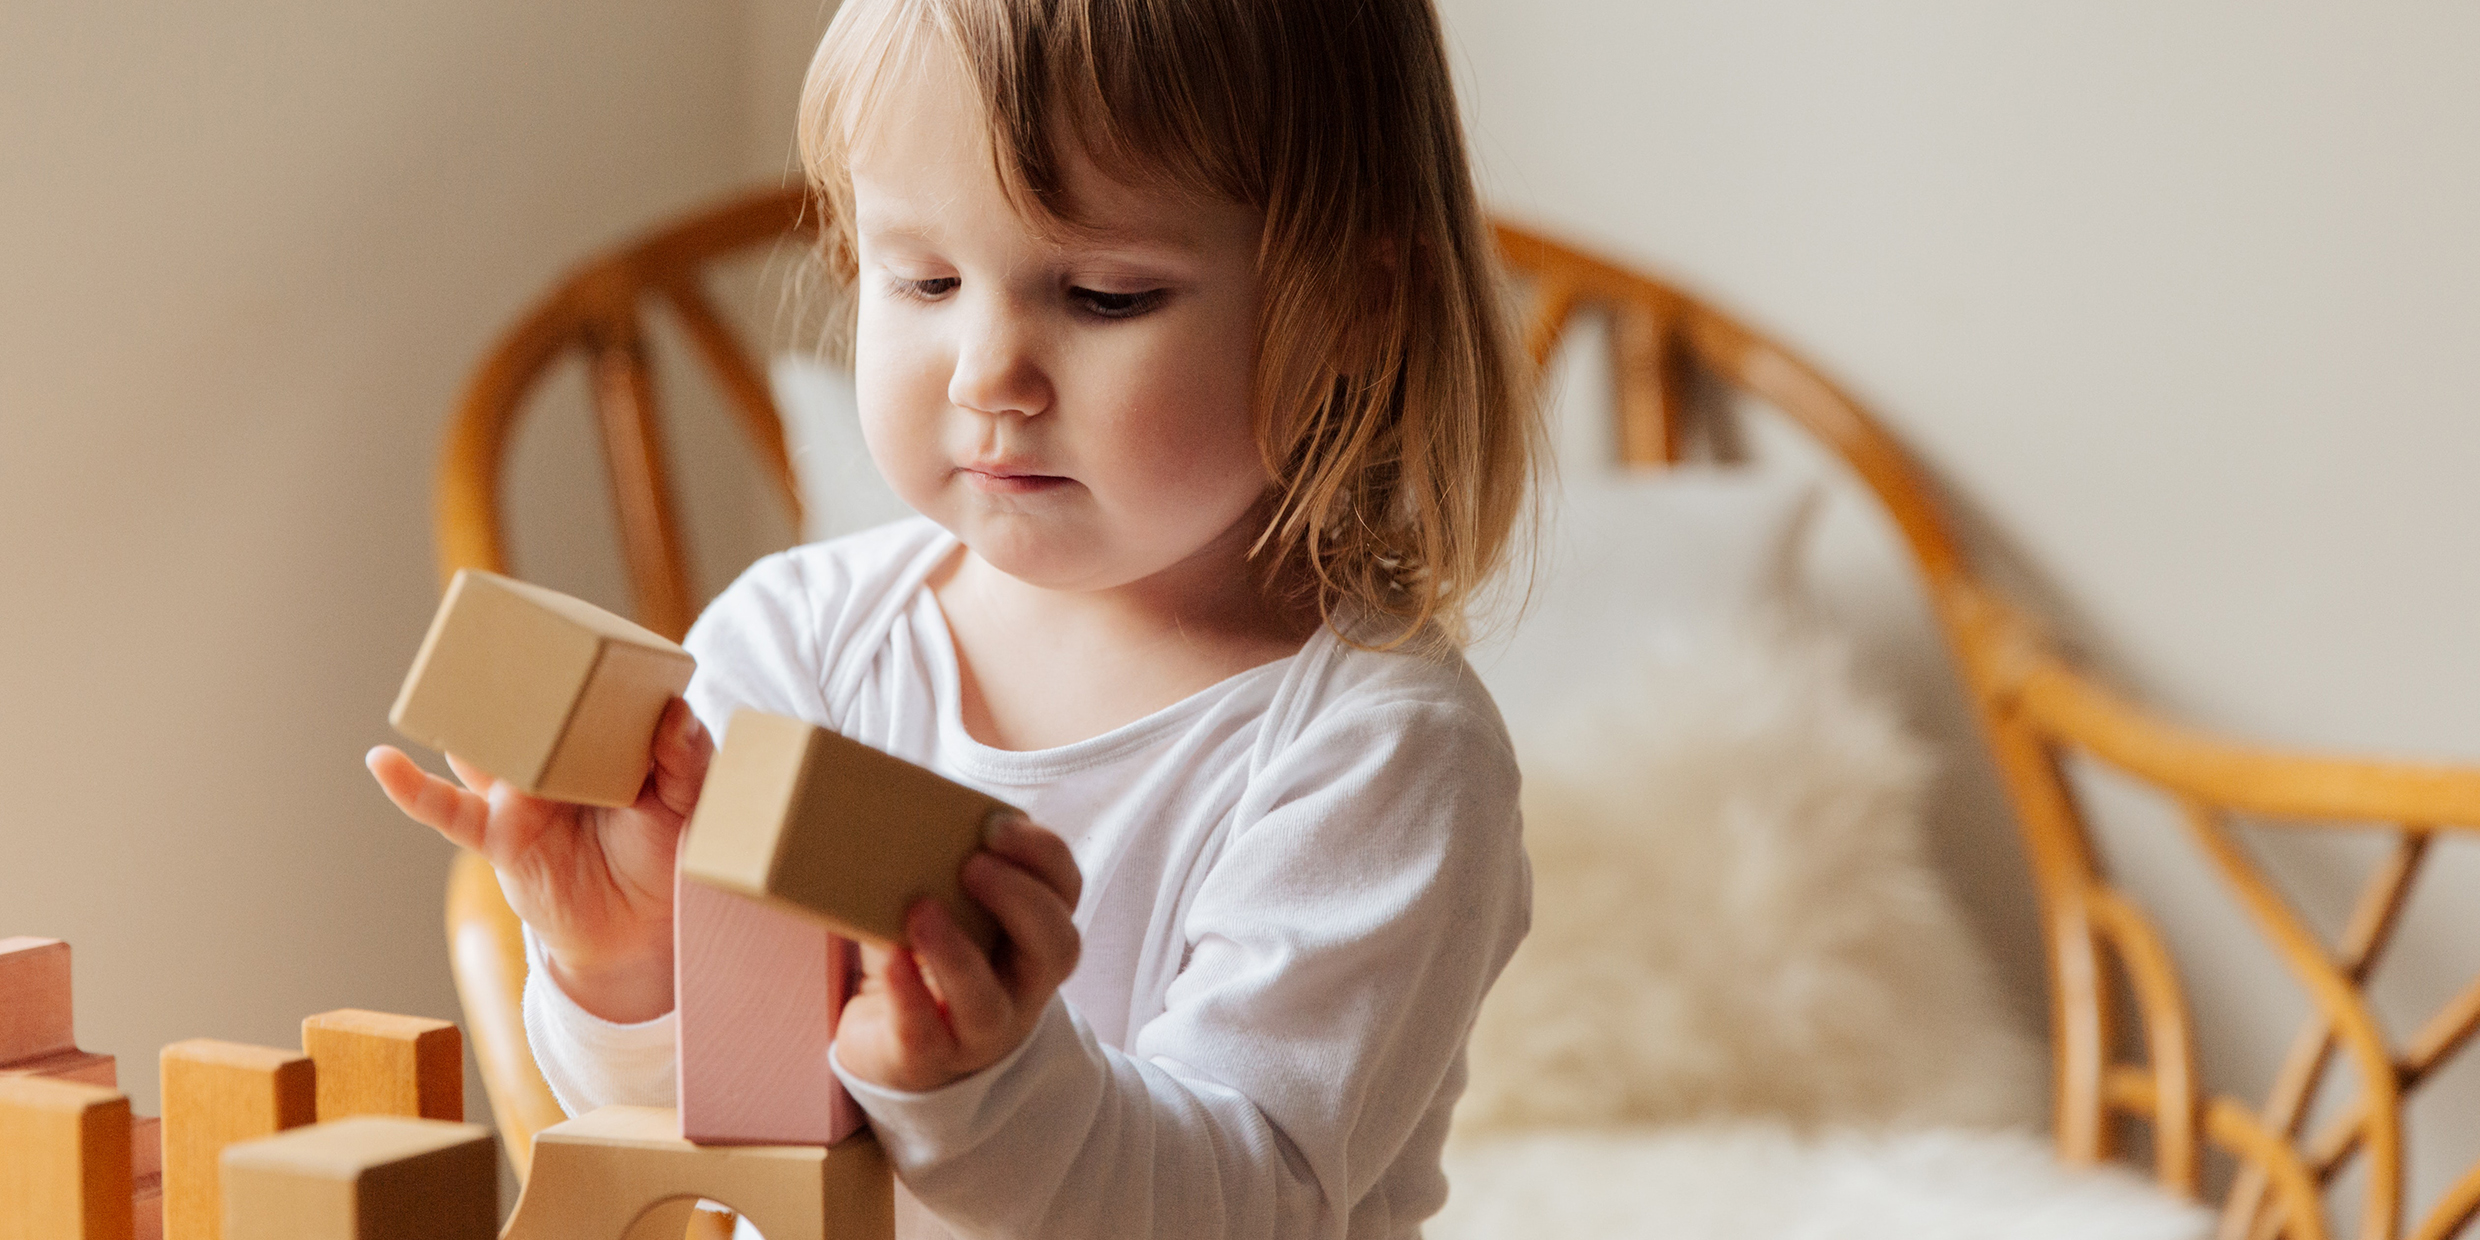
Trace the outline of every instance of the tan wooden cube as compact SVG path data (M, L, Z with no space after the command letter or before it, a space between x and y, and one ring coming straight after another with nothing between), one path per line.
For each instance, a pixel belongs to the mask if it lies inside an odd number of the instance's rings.
M589 805L624 806L635 802L649 767L652 733L667 703L687 686L694 662L680 646L639 625L559 592L489 573L463 569L454 577L390 714L391 724L409 739L460 758L539 796Z
M463 1047L461 1033L453 1022L344 1008L304 1019L302 1031L303 1051L315 1064L317 1115L321 1123L359 1115L384 1115L455 1121L464 1119Z
M690 879L806 911L848 937L881 944L904 943L903 913L924 895L944 902L964 931L988 953L1000 937L996 922L961 887L960 868L981 845L992 817L1020 812L1002 802L839 734L798 720L743 709L735 714L709 772L684 844L682 868Z
M125 1096L109 1088L38 1077L0 1078L0 1237L53 1240L123 1240L132 1234L131 1110Z
M488 1129L476 1125L408 1117L363 1115L305 1127L226 1148L222 1155L224 1234L227 1240L493 1240L499 1227L497 1146Z
M292 1051L201 1039L172 1043L161 1051L163 1225L167 1240L218 1240L222 1225L220 1156L228 1146L311 1124L316 1116L315 1066L308 1057Z

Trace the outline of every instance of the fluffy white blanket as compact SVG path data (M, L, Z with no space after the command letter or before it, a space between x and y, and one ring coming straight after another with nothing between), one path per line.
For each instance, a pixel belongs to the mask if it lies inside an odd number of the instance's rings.
M2055 1163L2045 1142L2025 1133L1948 1130L1871 1136L1852 1133L1803 1140L1781 1125L1689 1125L1660 1131L1537 1131L1460 1140L1450 1146L1446 1166L1453 1187L1446 1209L1423 1229L1429 1240L2098 1240L2200 1240L2212 1230L2208 1213L2162 1195L2122 1169L2072 1172Z
M1518 737L1525 754L1527 838L1536 878L1534 931L1485 1006L1471 1045L1471 1082L1448 1155L1449 1206L1425 1231L1434 1240L2186 1240L2208 1234L2209 1218L2121 1170L2068 1170L2029 1128L2040 1112L2039 1059L1996 995L1979 951L1923 857L1918 809L1928 756L1886 703L1859 689L1840 643L1792 624L1745 619L1727 627L1646 634L1574 703L1568 728Z
M1998 997L1981 954L1922 854L1919 805L1929 757L1885 702L1857 687L1844 646L1826 634L1779 621L1750 618L1730 627L1648 634L1575 702L1565 728L1517 737L1524 755L1526 840L1535 875L1534 928L1483 1008L1471 1045L1471 1085L1457 1116L1460 1129L1663 1123L1718 1116L1777 1118L1808 1125L1935 1123L1987 1126L2035 1122L2043 1095L2037 1055Z

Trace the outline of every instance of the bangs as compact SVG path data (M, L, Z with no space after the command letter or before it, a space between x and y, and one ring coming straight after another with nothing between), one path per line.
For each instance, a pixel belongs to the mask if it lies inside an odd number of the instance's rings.
M922 71L927 57L946 55L963 72L982 105L994 174L1009 197L1029 218L1073 227L1083 223L1066 190L1065 159L1073 148L1115 183L1208 196L1262 210L1269 204L1262 146L1268 114L1263 75L1245 71L1261 60L1247 23L1232 22L1228 5L1086 0L1032 5L1001 0L850 0L838 13L811 68L801 121L800 147L806 171L822 188L846 180L868 141L868 119L888 92Z

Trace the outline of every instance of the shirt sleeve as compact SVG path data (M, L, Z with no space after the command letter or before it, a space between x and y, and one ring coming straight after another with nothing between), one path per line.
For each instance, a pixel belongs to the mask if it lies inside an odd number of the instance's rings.
M1134 1033L1127 1053L1102 1045L1070 1006L1055 998L1024 1045L1000 1064L935 1092L901 1094L843 1075L912 1192L960 1234L1032 1237L1328 1237L1406 1234L1438 1201L1389 1201L1380 1179L1403 1156L1442 1139L1444 1110L1460 1086L1461 1051L1481 999L1529 925L1530 880L1520 843L1516 769L1501 727L1460 706L1402 703L1311 725L1254 779L1231 839L1201 884L1184 921L1190 961L1171 987L1164 1012Z
M672 1012L634 1024L618 1024L594 1015L572 1000L550 975L538 939L529 926L523 931L528 968L522 1006L526 1036L537 1066L564 1112L573 1117L607 1105L669 1106L675 1101L675 1020Z

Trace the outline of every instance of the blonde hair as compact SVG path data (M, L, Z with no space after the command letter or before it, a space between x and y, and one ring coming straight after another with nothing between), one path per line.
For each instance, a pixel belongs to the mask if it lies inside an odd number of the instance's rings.
M1439 25L1429 0L845 0L812 63L801 104L800 152L826 214L820 247L830 288L840 295L831 346L848 350L856 263L851 218L850 152L873 100L931 36L956 56L985 105L996 176L1021 210L1038 219L1069 224L1061 143L1074 142L1113 179L1213 195L1263 213L1255 432L1273 481L1271 513L1252 553L1273 580L1314 596L1321 615L1345 637L1375 632L1378 646L1463 641L1469 605L1508 558L1531 490L1539 437L1529 378L1510 346L1491 245L1473 188Z

